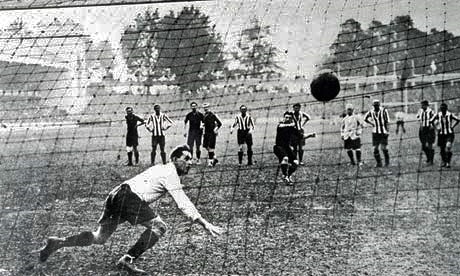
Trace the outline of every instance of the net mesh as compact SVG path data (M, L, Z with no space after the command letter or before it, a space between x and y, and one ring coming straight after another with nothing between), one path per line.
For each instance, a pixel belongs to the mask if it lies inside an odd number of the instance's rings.
M437 146L434 166L427 166L419 140L418 101L429 100L433 109L445 102L453 114L459 113L460 51L459 29L455 17L460 9L458 1L319 1L315 0L227 1L53 1L32 0L28 1L2 1L0 11L3 19L0 34L0 138L2 145L0 160L1 221L0 226L0 272L10 275L106 275L118 271L113 264L139 237L141 229L123 223L104 245L61 249L45 263L39 263L37 251L47 236L66 236L95 229L107 194L117 185L150 167L151 135L144 127L139 127L140 165L127 167L125 107L131 106L139 117L148 118L157 103L175 123L166 133L166 153L184 142L184 120L192 102L208 103L224 124L217 137L216 155L219 162L214 168L195 164L182 181L186 192L204 218L226 229L226 233L215 239L198 227L189 223L169 196L152 205L169 225L166 235L136 263L153 274L165 275L188 274L213 275L243 274L334 275L403 275L407 274L456 275L459 271L459 212L460 178L456 143L453 148L452 168L438 168L441 163ZM390 167L374 168L371 127L364 128L362 139L363 166L351 166L339 134L346 104L353 104L356 113L363 114L370 110L373 99L378 99L390 114ZM286 110L291 110L296 102L312 117L305 126L306 132L316 132L318 137L306 140L303 164L295 173L293 185L285 185L273 149L277 124ZM238 147L235 134L229 128L244 103L255 120L254 143L254 166L238 166ZM332 69L341 81L341 93L328 103L317 102L310 93L309 83L319 69ZM402 114L406 129L396 132L396 113ZM202 148L202 162L208 153Z

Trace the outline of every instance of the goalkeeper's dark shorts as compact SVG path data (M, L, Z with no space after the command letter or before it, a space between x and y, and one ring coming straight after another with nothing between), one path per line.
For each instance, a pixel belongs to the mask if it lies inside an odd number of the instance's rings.
M131 225L142 224L143 222L150 221L159 215L156 212L150 208L149 204L141 199L138 195L132 192L128 184L121 184L110 192L105 202L105 207L102 215L98 222L100 224L107 224L112 223L115 221L119 224L128 221Z
M284 157L288 157L290 163L292 164L296 158L296 157L291 147L287 146L283 146L275 145L273 148L274 153L278 158L279 162L281 163Z

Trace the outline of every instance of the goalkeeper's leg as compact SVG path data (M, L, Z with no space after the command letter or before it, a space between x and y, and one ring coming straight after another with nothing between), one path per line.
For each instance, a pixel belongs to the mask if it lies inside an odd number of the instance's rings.
M87 246L94 244L104 244L116 229L119 221L112 219L104 221L104 224L100 224L96 232L92 232L88 231L84 231L76 235L70 236L65 238L51 237L48 238L46 244L40 251L40 261L45 262L51 254L55 252L59 249L64 247Z

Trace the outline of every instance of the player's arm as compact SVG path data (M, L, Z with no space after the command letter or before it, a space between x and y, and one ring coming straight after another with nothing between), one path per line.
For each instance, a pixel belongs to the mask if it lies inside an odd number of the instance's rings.
M150 132L152 132L152 130L153 118L151 114L148 119L146 124L145 125L146 129Z
M341 130L341 138L344 139L346 131L345 133L345 119L346 118L342 119Z
M384 112L384 120L387 130L389 130L389 126L391 122L390 119L389 114L387 109L385 107Z
M430 123L433 127L435 123L438 119L438 114L436 114L430 119Z
M454 128L459 124L460 120L458 117L453 114L451 114L451 119L455 121L453 125L452 124L452 128Z
M254 131L255 127L254 121L251 115L249 118L249 132L252 133Z
M188 120L189 122L188 114L185 118L184 123L184 137L187 137L187 130Z
M230 134L232 134L234 130L234 129L237 125L238 124L238 120L236 116L235 118L235 119L234 123L230 126Z
M137 127L141 126L145 124L145 120L144 119L139 117L140 116L135 115L136 120L139 122L141 122L135 126Z
M192 222L200 224L207 232L213 236L217 236L223 233L225 231L220 227L216 226L210 223L202 217L194 205L184 191L180 188L181 189L176 189L169 191L169 192L173 198L177 205L184 215L186 215Z
M371 115L370 111L366 113L364 120L364 122L374 127L374 123L370 121L369 122L370 115L371 117L370 113Z
M282 128L287 127L294 127L295 125L295 123L291 122L293 123L288 123L280 122L278 126L278 127Z
M167 124L164 128L164 130L167 130L172 126L176 124L165 114L164 115L165 122L166 121L170 124Z
M220 120L216 114L214 114L216 125L216 129L215 127L214 131L217 135L218 130L221 128L222 124L221 120Z
M306 124L311 119L309 115L305 113L302 113L302 118L303 116L305 120L303 122L301 127L303 128Z

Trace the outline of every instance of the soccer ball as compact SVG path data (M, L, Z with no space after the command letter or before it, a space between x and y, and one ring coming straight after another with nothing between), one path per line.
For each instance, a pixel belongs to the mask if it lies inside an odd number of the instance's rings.
M315 99L319 101L326 102L331 100L335 98L339 94L340 90L340 83L337 77L331 69L325 69L318 72L313 79L310 85L311 93Z

